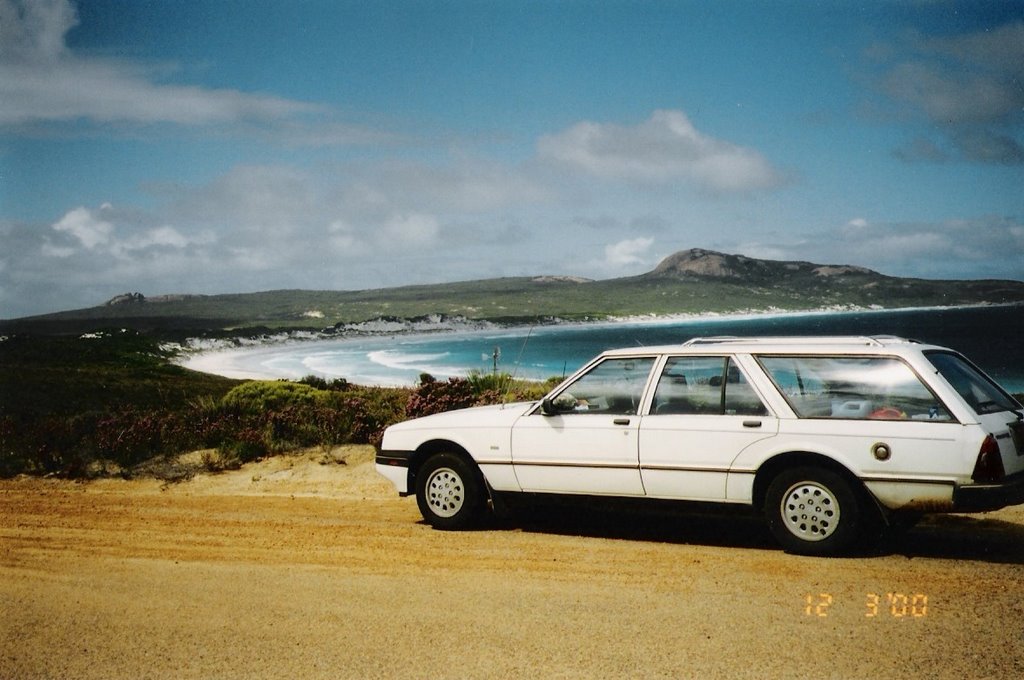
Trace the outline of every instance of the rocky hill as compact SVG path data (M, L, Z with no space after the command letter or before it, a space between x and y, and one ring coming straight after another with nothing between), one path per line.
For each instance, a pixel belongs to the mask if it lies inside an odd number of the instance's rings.
M740 280L750 283L769 284L803 275L809 275L824 278L838 276L861 275L879 277L883 276L869 269L847 265L820 265L807 262L765 260L701 249L691 249L678 252L665 258L654 270L644 276L651 279L662 278L684 279L690 277L707 277Z

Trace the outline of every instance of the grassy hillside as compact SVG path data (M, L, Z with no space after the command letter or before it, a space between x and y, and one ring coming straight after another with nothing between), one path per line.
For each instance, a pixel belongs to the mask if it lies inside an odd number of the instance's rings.
M155 340L132 332L115 331L87 337L12 337L0 342L0 414L17 418L26 415L63 417L81 413L127 407L144 409L156 407L179 408L198 398L222 396L240 381L187 370L170 363L168 354L162 351Z
M563 277L522 277L356 291L287 290L228 295L155 297L125 296L114 304L23 319L0 321L0 332L79 333L99 326L131 328L166 336L194 335L201 332L230 334L241 329L321 328L385 317L411 318L435 314L457 315L473 319L524 323L548 316L574 320L626 316L779 309L798 310L837 306L879 306L888 308L1024 301L1024 281L940 281L889 277L861 268L825 266L802 262L778 262L693 250L669 257L655 270L642 276L598 281L575 280Z
M149 428L154 434L149 438L158 444L168 421L161 416L166 413L183 413L200 401L221 399L238 381L186 370L172 364L155 340L130 331L90 334L84 337L52 336L14 336L0 340L0 477L23 472L49 473L56 472L83 474L89 462L96 458L97 441L122 442L109 448L134 446L132 429Z

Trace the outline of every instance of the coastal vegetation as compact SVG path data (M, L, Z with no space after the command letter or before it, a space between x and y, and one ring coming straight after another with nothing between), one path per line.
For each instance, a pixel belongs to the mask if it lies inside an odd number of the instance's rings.
M343 380L328 381L312 376L299 381L239 381L191 371L172 364L172 354L154 339L133 331L94 332L78 337L8 337L0 341L0 477L25 473L86 478L99 476L148 474L171 480L189 477L196 470L178 462L178 453L201 450L200 467L210 470L230 469L257 458L312 447L328 448L349 443L377 444L385 427L403 419L450 409L541 396L548 386L513 380L506 374L437 380L425 373L414 388L381 388L352 385Z

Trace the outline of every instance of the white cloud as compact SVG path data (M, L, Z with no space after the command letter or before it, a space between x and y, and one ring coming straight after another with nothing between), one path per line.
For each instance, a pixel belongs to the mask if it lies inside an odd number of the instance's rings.
M331 116L329 110L313 103L233 90L160 82L168 65L157 68L131 61L80 56L67 48L65 34L79 22L74 8L68 0L0 0L0 125L88 122L95 124L171 124L191 126L231 126L225 129L258 133L262 128L274 130L274 142L318 146L387 142L393 138L389 134L322 118Z
M15 124L33 122L64 122L86 119L99 123L125 122L146 124L165 123L188 125L220 124L251 120L273 120L316 110L312 105L264 95L253 95L231 90L212 90L195 86L154 84L130 67L118 63L67 59L53 62L16 65L0 63L0 124Z
M479 259L469 254L476 244L489 240L488 231L505 233L508 223L477 219L471 239L451 236L470 229L451 205L487 208L491 200L431 199L433 190L459 195L461 182L473 180L470 173L431 173L428 166L401 174L406 183L394 185L366 181L373 173L340 175L332 171L314 173L290 166L239 166L201 186L149 186L155 206L146 211L107 204L75 207L49 225L18 227L9 224L3 240L9 249L0 255L0 290L31 290L32 304L43 304L47 290L59 288L76 299L53 303L58 310L94 304L125 290L164 292L228 292L285 287L358 287L368 285L359 275L372 272L374 281L445 280L441 263L470 262ZM493 199L500 204L512 199L508 192ZM362 201L349 202L353 195L362 195Z
M223 234L245 234L261 243L285 238L309 225L310 216L317 216L323 209L323 191L316 176L296 167L284 165L238 165L205 185L195 187L177 186L165 189L156 186L155 191L163 193L171 201L167 209L167 221L202 224Z
M64 41L66 32L78 24L74 8L67 0L0 0L0 125L45 121L72 121L84 118L97 122L111 122L200 124L223 123L254 119L276 119L316 110L312 105L264 95L253 95L231 90L214 90L194 86L157 84L151 81L145 69L130 63L79 57L68 50Z
M345 220L337 219L330 223L328 230L328 245L334 251L351 255L360 255L369 252L368 244L361 239L356 229Z
M644 263L646 254L654 242L654 238L642 237L620 241L614 244L607 245L604 250L605 257L604 264L608 267L615 269L620 269Z
M192 245L210 243L212 238L207 234L188 238L175 228L167 225L150 228L130 222L125 213L106 203L96 209L79 207L69 211L51 227L53 234L45 236L40 246L41 252L45 257L64 259L78 256L109 265L109 259L114 258L125 262L140 259L150 259L155 254L166 255L170 251L182 251ZM119 225L115 224L119 219L123 222Z
M433 215L418 213L393 213L368 227L362 229L345 219L335 219L328 227L327 243L337 256L348 259L383 253L394 255L405 253L429 251L437 242L442 229L439 219Z
M70 234L85 248L91 250L109 242L113 229L113 225L106 221L95 217L87 208L80 207L70 211L56 223L53 226L53 230Z
M416 246L430 244L435 240L440 230L438 220L433 216L422 214L402 214L394 216L382 225L381 241L390 245L407 246Z
M152 249L173 249L180 250L188 247L191 243L203 241L207 239L189 239L172 226L161 226L130 237L118 243L113 252L120 256L128 256L134 252Z
M567 165L601 178L654 184L683 183L714 192L742 192L777 187L782 183L782 175L759 152L702 134L682 111L662 110L654 112L648 120L631 127L607 123L581 122L560 133L542 137L537 144L539 156Z
M117 294L133 290L149 292L193 292L211 292L229 289L236 272L231 263L216 254L216 241L209 233L185 230L159 221L151 215L105 203L97 207L76 206L52 224L0 223L5 248L0 253L0 316L8 317L95 305ZM217 281L212 290L203 286L213 280Z
M501 167L476 163L465 167L457 161L453 166L405 163L321 168L315 173L292 166L239 166L201 187L154 187L169 201L161 216L164 223L189 225L217 233L221 243L247 249L274 251L281 262L300 259L320 250L347 262L384 247L388 253L429 251L446 234L445 244L449 250L489 239L488 233L505 230L506 220L480 223L480 216L500 214L509 205L529 205L544 193L519 174Z
M46 241L41 244L41 253L45 256L51 258L67 258L72 256L77 252L76 248L68 246L61 246L55 245L48 241Z

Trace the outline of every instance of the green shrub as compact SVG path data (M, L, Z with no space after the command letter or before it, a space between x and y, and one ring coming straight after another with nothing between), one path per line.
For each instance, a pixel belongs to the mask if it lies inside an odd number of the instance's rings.
M278 410L288 407L312 407L322 400L324 392L309 385L284 381L250 381L231 389L222 400L222 405L226 408L248 413L259 413Z
M473 369L468 375L466 379L472 387L475 394L480 395L491 392L502 394L511 388L513 381L512 376L508 373L486 373Z
M301 384L305 384L320 390L329 391L345 391L350 389L350 383L343 378L338 378L330 380L314 375L308 375L297 381Z

